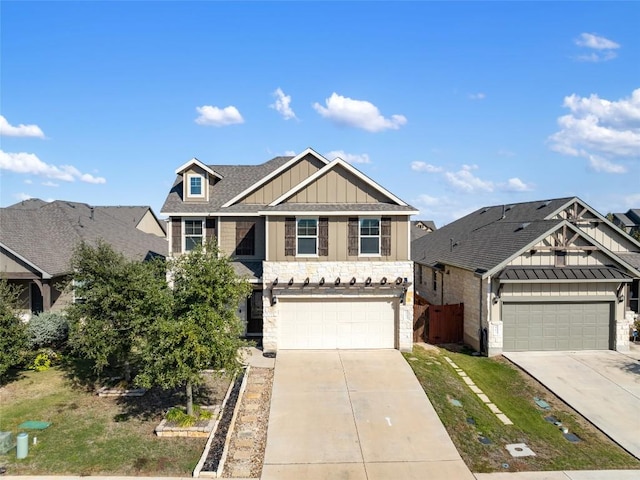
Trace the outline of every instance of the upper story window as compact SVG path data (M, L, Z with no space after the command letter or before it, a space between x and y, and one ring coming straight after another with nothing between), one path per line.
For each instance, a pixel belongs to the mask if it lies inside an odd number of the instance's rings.
M562 267L566 266L566 251L556 250L555 253L554 257L555 261L554 263L555 267Z
M188 174L187 177L187 183L188 187L187 196L190 197L198 197L203 198L205 197L204 186L204 176L197 174Z
M436 290L437 292L437 272L436 270L432 270L432 285L434 293Z
M204 236L203 221L202 219L184 219L184 251L187 252L193 250L197 245L202 245Z
M238 221L236 224L236 243L235 256L251 256L255 255L255 236L256 224L252 221Z
M314 218L301 218L297 220L297 255L317 255L318 251L318 220Z
M362 218L360 221L360 255L380 255L380 219L374 218Z

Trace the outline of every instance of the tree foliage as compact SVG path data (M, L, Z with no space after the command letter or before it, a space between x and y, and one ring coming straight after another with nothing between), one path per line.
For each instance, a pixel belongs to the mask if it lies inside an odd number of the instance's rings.
M95 247L83 242L75 249L72 259L74 294L77 300L67 311L70 327L70 342L77 353L92 361L95 373L101 374L107 366L118 368L128 382L135 362L135 356L144 342L151 324L160 316L165 315L168 288L166 282L164 260L145 262L128 260L106 243L100 241Z
M46 347L58 350L63 349L68 338L68 332L69 328L66 316L60 313L50 312L42 312L32 317L27 325L27 333L30 348L35 349Z
M22 356L22 352L26 345L27 338L25 330L25 323L17 316L17 302L19 294L19 290L9 284L5 278L0 277L0 381L9 369L16 366L20 363Z
M247 280L238 278L228 258L220 255L216 245L209 243L175 259L170 267L173 285L170 306L170 313L150 326L150 334L143 352L143 367L135 382L143 386L159 385L164 388L185 386L187 397L187 414L192 415L193 409L191 394L192 386L202 383L202 370L207 369L223 370L229 374L239 371L238 349L245 344L241 338L243 327L237 313L239 301L250 294L251 287Z

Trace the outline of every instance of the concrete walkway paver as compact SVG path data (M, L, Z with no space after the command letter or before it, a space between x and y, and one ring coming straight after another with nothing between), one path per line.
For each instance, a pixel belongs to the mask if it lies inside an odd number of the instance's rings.
M313 479L361 479L365 480L402 479L474 479L462 460L419 383L399 351L392 350L372 350L368 351L280 351L277 357L265 458L262 480Z
M640 459L640 435L637 424L634 420L640 410L640 363L633 357L612 351L581 351L579 352L524 352L504 353L506 357L538 380L612 439L633 455Z

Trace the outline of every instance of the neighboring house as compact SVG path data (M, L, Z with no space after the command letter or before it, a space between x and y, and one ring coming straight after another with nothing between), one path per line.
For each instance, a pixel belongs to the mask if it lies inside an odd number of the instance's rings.
M638 311L638 280L640 276L640 243L625 234L579 198L570 197L551 200L482 208L419 239L412 243L412 257L416 263L416 293L432 304L464 304L464 342L491 356L507 351L609 349L628 350L629 326L634 316L632 310Z
M618 226L622 229L627 233L632 234L636 232L640 231L640 209L630 209L625 213L613 213L613 223Z
M411 221L411 242L423 236L436 230L435 224L433 221L423 220L418 220L414 221Z
M22 289L20 300L24 318L29 318L32 313L61 310L73 300L72 289L67 288L71 271L70 262L75 246L82 241L93 243L101 239L130 259L143 259L155 256L167 256L169 247L165 236L160 236L161 224L149 207L114 207L104 206L94 207L81 203L56 200L48 203L38 199L30 199L5 208L0 208L0 274Z
M328 160L310 148L295 157L278 157L259 165L206 165L194 158L176 169L177 177L161 211L170 217L169 242L172 256L183 254L206 240L216 240L222 252L231 256L236 271L250 280L255 288L247 303L240 305L240 314L245 322L247 336L262 336L264 351L275 351L279 349L396 348L409 351L412 346L412 263L410 259L410 216L418 211L341 159Z

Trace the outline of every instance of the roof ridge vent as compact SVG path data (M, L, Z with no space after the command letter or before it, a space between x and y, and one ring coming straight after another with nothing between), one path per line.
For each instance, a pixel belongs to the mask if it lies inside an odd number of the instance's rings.
M538 208L539 209L541 209L548 206L551 202L551 200L547 200L543 202Z
M524 229L530 225L532 223L530 222L525 222L521 223L515 231L517 231L516 232Z

